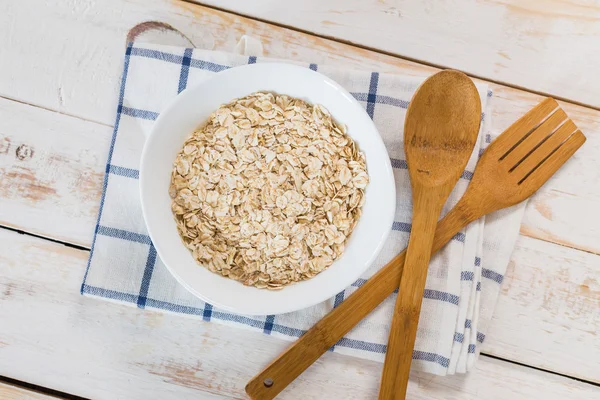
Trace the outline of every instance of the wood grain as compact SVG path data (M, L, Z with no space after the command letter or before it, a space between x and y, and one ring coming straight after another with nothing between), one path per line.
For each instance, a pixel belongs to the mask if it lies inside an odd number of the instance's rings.
M405 399L425 287L436 228L442 208L468 162L478 137L481 114L481 105L476 87L468 77L460 72L448 70L436 73L425 81L413 96L407 111L404 127L404 150L406 155L412 191L412 227L398 294L392 318L379 395L379 400Z
M42 393L36 392L4 383L0 382L0 398L4 400L56 400L57 398L53 396L46 395Z
M105 126L0 98L0 201L0 224L66 242L89 247L97 217L106 161L112 130Z
M79 2L75 7L66 2L45 2L38 0L34 3L5 2L0 5L0 21L6 29L0 30L0 95L25 103L11 102L10 112L17 110L35 123L30 128L33 147L37 141L60 144L63 138L75 138L92 130L99 134L87 136L82 148L46 146L48 153L58 151L65 162L49 164L50 156L35 164L31 174L44 176L44 168L52 168L56 177L62 173L86 176L79 168L79 151L98 152L109 143L126 35L138 23L157 19L180 30L197 46L229 51L244 32L262 39L268 56L422 76L436 71L431 67L186 3L166 1L115 0ZM597 255L575 251L564 246L600 253L599 229L600 175L600 112L561 101L561 106L587 136L589 141L559 173L530 201L521 231L525 235L562 244L558 246L522 236L513 256L514 270L507 280L484 350L494 355L598 382L597 361L600 357L597 345L600 267ZM111 305L80 298L76 293L81 276L57 285L51 296L45 294L46 287L40 283L33 289L25 308L18 306L1 321L11 321L7 329L16 333L11 341L11 357L21 360L18 367L10 369L30 381L68 388L75 383L78 393L95 393L94 398L110 398L102 383L116 381L115 393L144 389L129 388L132 374L125 361L113 364L123 348L109 347L131 334L153 314L128 309L123 318ZM11 186L11 198L0 197L1 224L89 247L98 199L91 198L101 187L90 187L89 198L74 187L48 181L48 187L17 176L3 177L2 187ZM363 362L345 357L327 357L294 386L299 394L311 386L307 379L323 383L316 388L323 391L331 381L339 382L329 393L353 396L376 392L377 373L365 373ZM135 382L149 388L138 395L160 393L183 398L198 396L198 391L176 384L173 373L163 378L163 364L198 372L184 345L164 348L174 356L169 360L156 361L154 373L134 371ZM500 131L542 99L538 95L494 84L494 126ZM243 359L244 380L286 346L282 342L275 348L270 338L242 341L247 333L233 334L228 329L211 327L217 337L258 347L250 353L268 351L251 362ZM28 133L11 123L12 130L0 130L0 157L3 168L13 170L19 161L12 139ZM103 361L98 367L69 352L67 341L75 342L77 350L86 348L77 334L89 335L105 352L99 352ZM517 389L522 398L538 397L534 385L546 388L548 381L560 384L556 392L575 398L578 393L569 383L538 375L531 383ZM510 372L532 374L531 370L508 367L486 370L488 364L480 363L479 368L489 374L503 374L512 385L524 383ZM26 218L31 213L68 213L73 216L61 224L46 225L38 218ZM57 329L49 338L38 327L29 333L20 327L53 326L53 317L59 318L58 328L65 330L73 329L64 340ZM87 312L92 313L81 322L98 330L102 323L111 327L108 338L75 325L72 320ZM179 324L181 317L160 316L187 333L202 325L196 321ZM461 382L453 384L452 397L473 396L480 384L503 385L499 380L474 383L471 394L458 392ZM24 251L0 262L1 273L27 259ZM49 268L42 276L68 276L60 263L38 261ZM31 277L21 276L17 292L27 290L29 281L42 269L26 269ZM236 363L229 359L211 361L220 372ZM32 203L28 196L42 197L53 189L61 196ZM39 117L43 107L64 114L53 117ZM69 375L91 374L77 384ZM48 260L62 260L59 254L44 253ZM510 398L512 392L500 390L497 398ZM23 147L19 153L23 158L32 153ZM365 374L344 375L350 368ZM4 139L14 132L9 147ZM13 159L2 152L14 150ZM355 388L372 385L366 392ZM44 378L58 364L61 368ZM0 300L1 311L8 303ZM423 376L416 379L428 381L432 378ZM241 386L235 396L243 396ZM52 31L53 41L45 40ZM11 116L3 112L3 121ZM161 346L167 339L156 340ZM4 373L10 365L2 364ZM38 345L39 336L46 339Z
M464 71L470 74L594 106L600 108L600 80L594 78L600 67L600 2L596 0L535 1L507 0L466 0L458 5L451 1L443 1L434 3L403 0L312 0L291 3L262 0L249 2L242 0L193 0L223 9L368 47L411 59Z
M37 384L94 399L198 399L245 398L243 386L258 365L265 364L283 349L288 343L269 336L174 315L140 310L80 296L77 292L85 267L88 252L0 229L0 242L11 242L11 248L0 247L0 321L12 321L0 330L0 374L22 380L35 380ZM438 377L425 374L414 374L409 385L409 397L416 400L492 400L544 398L550 400L595 400L600 392L599 387L505 362L482 357L473 372L466 376ZM330 398L357 399L375 398L381 367L380 363L328 353L282 394L281 399L317 399ZM590 364L583 358L581 366L590 368ZM586 264L582 262L579 268L586 269Z
M9 29L0 30L0 39L7 44L0 49L3 61L0 65L0 95L108 125L113 123L124 48L124 38L135 25L148 20L158 20L182 31L186 39L198 46L229 51L245 32L263 40L266 54L273 57L306 60L349 68L376 69L387 72L421 76L432 73L435 69L393 57L187 3L161 1L145 2L141 0L107 0L101 4L92 2L89 7L72 8L64 6L52 7L47 3L37 0L37 7L27 7L23 2L11 2L0 15L0 21L6 20ZM522 229L523 234L600 254L600 241L594 239L599 235L600 213L589 212L600 206L600 187L593 183L600 180L600 112L571 104L559 102L567 114L588 137L586 145L564 169L535 196L527 210ZM540 96L499 85L490 84L494 92L493 107L494 126L499 133L540 101ZM67 239L69 231L80 232L93 230L88 224L93 218L70 219L61 236L72 243L80 243L83 236L73 235ZM80 127L67 128L64 122L62 133L39 123L36 129L40 137L49 135L56 138L83 134ZM8 218L4 224L53 237L53 228L43 232L32 224L21 224ZM30 210L14 201L9 216L27 215ZM91 149L108 145L104 135L89 137ZM27 23L30 8L35 15L44 20L44 29ZM10 179L15 192L27 191L27 181ZM55 42L45 45L43 39L46 29L52 32L61 48ZM64 208L78 202L78 192L72 192L73 202L65 199ZM87 200L80 207L89 209L76 211L86 215L93 214ZM27 44L16 45L10 37L23 37ZM59 203L46 209L48 213L61 212ZM43 72L36 69L37 59L45 59ZM79 155L64 153L74 166ZM0 196L0 209L7 209ZM62 93L62 103L57 101L57 93ZM113 18L115 10L119 10L120 18ZM0 158L4 147L0 136ZM87 68L98 63L103 68ZM101 60L95 60L92 56L103 55ZM62 121L68 121L68 117L61 116ZM82 52L81 48L94 50Z
M282 390L340 339L399 286L404 266L406 252L402 252L381 269L341 304L329 313L250 381L246 389L253 398L270 398ZM532 132L530 131L559 106L553 99L546 99L507 129L487 150L479 161L470 186L457 204L437 225L432 247L432 253L438 251L458 232L469 223L493 211L511 206L522 201L533 193L544 181L538 178L523 185L519 185L520 176L514 177L510 172L512 163L506 164L507 159L498 160L510 150L521 152L520 147L513 148L529 132L535 137L545 125ZM551 147L542 154L531 153L530 157L546 159L546 154L553 154L547 161L554 161L554 170L567 161L574 151L582 145L583 136L579 133L572 136L561 148L565 148L567 144L576 143L567 153L554 152ZM273 380L273 385L265 389L263 382L267 379ZM401 328L391 328L399 331L404 332Z

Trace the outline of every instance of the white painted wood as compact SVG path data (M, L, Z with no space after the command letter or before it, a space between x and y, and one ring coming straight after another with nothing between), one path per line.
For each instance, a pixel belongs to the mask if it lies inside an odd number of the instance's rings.
M142 310L78 296L77 289L84 271L87 252L0 229L0 242L11 242L11 248L1 247L0 252L0 319L3 323L0 333L0 374L94 399L194 399L245 398L243 388L248 379L282 350L287 343L268 336L183 317ZM439 377L428 375L412 375L409 398L419 400L504 399L593 400L600 396L600 387L482 356L475 371L465 376ZM362 399L375 398L382 364L333 354L327 354L282 394L281 399Z
M56 399L56 397L50 396L40 393L29 390L4 383L0 382L0 399L7 400L49 400Z
M482 351L486 353L517 361L526 360L526 364L549 370L558 371L571 376L600 383L600 256L521 236L511 257L511 261Z
M0 58L0 93L13 98L22 98L28 102L110 125L114 119L116 95L121 71L125 35L136 23L151 19L163 21L183 31L184 36L199 46L229 51L245 32L262 39L268 56L327 63L348 68L376 69L388 72L415 75L430 74L434 69L392 57L186 3L105 0L101 5L91 2L88 8L52 7L42 2L34 9L45 21L43 30L22 17L30 10L23 2L10 3L5 14L0 13L0 19L11 17L10 31L38 39L29 41L27 46L5 46L0 50L5 56ZM27 197L32 188L27 178L4 176L4 186L10 186L13 194L24 193L21 199L14 197L10 203L0 196L0 222L7 225L89 247L98 203L99 186L76 185L80 175L87 182L101 182L98 172L102 170L110 134L108 129L61 115L54 115L19 104L11 106L6 102L0 102L0 117L11 124L0 128L0 167L14 174L22 165L11 153L3 154L3 139L19 143L19 136L41 142L37 146L47 152L47 158L33 157L32 163L44 176L46 168L64 180L36 182L42 191L56 192L58 197L35 203ZM600 206L600 187L595 184L600 178L600 111L563 103L565 110L589 138L585 146L536 197L528 209L522 232L527 235L600 254L599 226L600 214L592 211ZM538 96L522 91L492 84L495 93L494 124L499 132L542 99ZM37 81L36 63L32 54L40 54L48 75L43 80ZM49 45L41 39L49 28L66 51L54 51L54 41ZM40 212L67 218L61 220L64 225L44 222L37 218ZM71 88L61 104L55 103L55 93L62 87ZM63 73L59 66L69 60L68 64L84 66ZM83 150L91 156L84 161L85 169L77 171ZM99 64L89 58L97 53L106 55ZM121 9L121 18L114 18L115 7ZM96 48L95 52L81 52L81 48ZM20 108L19 118L10 116ZM21 124L20 117L31 114Z
M95 221L102 171L110 136L126 34L132 26L142 21L160 20L182 30L185 42L189 39L197 46L229 51L244 32L262 39L268 56L417 75L431 73L434 69L407 61L193 5L179 2L130 0L82 1L75 5L59 0L52 2L3 2L0 7L0 42L0 95L97 122L91 122L7 100L0 103L0 224L89 247ZM113 381L118 394L135 390L135 396L191 398L243 397L244 381L279 352L285 344L270 338L177 317L145 312L81 298L77 293L87 254L43 241L23 242L19 252L3 257L5 246L0 246L0 322L10 321L11 346L0 346L0 372L23 380L95 398L111 398ZM597 381L597 339L590 334L599 331L597 313L589 306L599 299L597 257L565 249L531 239L522 239L515 254L515 282L502 297L486 351L502 357ZM598 202L600 112L565 103L565 110L588 136L588 142L571 163L537 195L528 208L521 233L572 247L600 253ZM598 398L597 388L488 359L482 360L475 374L449 381L428 376L417 377L433 386L422 386L415 398L476 398L527 398ZM337 398L362 398L375 395L380 366L336 355L328 355L289 392L289 398L319 398L332 387ZM495 125L501 130L541 99L537 95L493 84L496 96ZM21 160L10 149L3 154L5 140L34 147L33 158ZM208 387L202 376L220 377L232 364L238 365L220 387ZM24 295L10 302L1 296L7 277L19 283L10 290ZM201 345L189 341L190 332L199 332L195 339L212 345L206 362ZM12 233L2 243L18 244L23 237ZM561 264L575 265L569 275L559 275ZM154 368L131 365L131 359L152 363ZM149 320L162 320L166 327L151 329ZM126 348L124 343L141 343L141 349ZM576 285L592 289L578 293ZM592 277L596 281L585 283L582 277ZM545 274L547 264L556 274ZM0 342L4 342L5 332L0 328ZM552 298L540 304L533 300ZM552 356L546 361L546 347ZM180 375L192 377L180 382ZM91 363L95 356L103 362ZM34 18L44 24L31 24ZM90 186L76 184L85 180ZM46 40L50 31L54 40Z
M193 0L199 3L207 4L238 13L372 48L435 65L462 70L474 75L595 106L600 106L600 81L596 76L600 67L600 0L537 1L507 0L482 0L424 2L405 0L311 0L288 2L265 0Z
M60 240L86 246L90 245L97 216L109 146L113 128L0 98L0 185L0 224Z
M2 224L38 234L86 246L90 245L95 223L101 188L104 162L111 133L108 127L15 102L0 99L0 117L8 128L0 127L0 143L11 143L8 152L0 152L0 220ZM591 291L580 297L577 287L584 284L585 279L599 281L600 268L597 256L522 237L513 255L515 279L510 291L504 294L492 329L487 351L497 356L587 379L594 379L594 360L600 359L600 354L593 331L600 331L600 321L593 304L600 296L597 286L587 284ZM546 201L545 196L552 196L554 189L550 189L533 199L525 218L535 218L541 214L552 228L551 220L581 215L585 210L567 208L557 209L550 215L543 205L571 199L577 204L577 197L572 195L558 196ZM570 304L579 311L575 313L555 307L549 311L535 303L520 301L526 295L537 299L551 298L558 304ZM557 185L578 180L577 164L586 165L578 158L560 173L566 176L555 180ZM590 236L581 235L582 239L591 242L595 239L593 217L597 213L591 212L580 220L585 227L587 217ZM563 268L563 253L570 261L568 267L573 272L568 281L555 272ZM33 149L32 158L18 159L16 149L24 144ZM544 275L544 284L530 292L531 276ZM578 230L565 228L561 220L557 229L563 233L562 240L569 238ZM600 136L593 136L583 150L589 150L589 157L593 156L595 139ZM547 363L545 349L556 355ZM564 331L566 326L579 327ZM591 166L589 173L597 173ZM542 322L546 329L538 329ZM515 328L515 320L520 320Z

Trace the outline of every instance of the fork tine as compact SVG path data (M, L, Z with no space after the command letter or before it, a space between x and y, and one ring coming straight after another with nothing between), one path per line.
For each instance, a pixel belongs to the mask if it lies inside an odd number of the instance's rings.
M548 117L552 114L553 111L559 107L558 103L553 98L547 98L524 115L507 129L494 141L494 145L500 152L500 159L504 159L521 141Z
M562 123L568 119L568 118L564 111L559 108L547 119L539 126L531 131L511 152L507 154L505 158L501 159L504 164L512 171L514 169L551 135L556 130L560 127ZM575 129L574 129L568 133L572 133Z
M508 171L513 174L519 180L529 173L554 151L574 133L578 129L571 120L569 120L549 136L536 148L529 154L517 165L512 170Z
M547 156L539 161L539 163L518 182L519 185L523 184L528 185L536 185L535 190L548 180L584 143L586 138L581 131L577 130L565 140L559 144L559 146L552 151L547 153Z

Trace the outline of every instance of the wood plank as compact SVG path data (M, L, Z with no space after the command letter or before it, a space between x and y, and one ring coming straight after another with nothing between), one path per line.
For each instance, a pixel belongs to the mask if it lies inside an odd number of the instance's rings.
M107 155L113 128L0 98L0 200L0 224L67 242L89 247L92 240L99 207Z
M594 78L600 66L600 2L596 0L537 1L503 0L472 0L460 2L460 6L448 0L431 4L422 2L390 0L310 0L292 3L263 0L249 2L242 0L193 0L193 1L310 32L435 65L462 70L473 75L594 106L600 107L600 80Z
M87 252L29 236L0 229L0 241L12 246L0 248L0 320L4 321L0 334L0 374L86 397L97 399L127 398L196 399L245 398L243 388L247 380L285 347L287 343L269 336L204 322L194 319L148 311L83 297L76 293L86 265ZM482 356L474 372L464 376L442 377L413 373L409 389L409 398L420 400L476 400L483 398L492 400L544 398L550 400L566 399L589 400L596 399L600 393L600 387ZM333 398L356 399L375 398L381 371L380 363L328 353L302 376L280 397L311 399Z
M0 398L4 400L56 400L56 397L33 391L1 382L0 383Z
M521 236L511 257L511 261L482 351L500 357L516 361L525 360L526 364L566 374L586 380L600 383L600 371L598 361L600 357L599 334L600 330L600 256Z
M376 68L396 73L425 74L432 69L380 54L325 40L191 5L183 5L158 2L145 5L136 0L122 4L124 16L120 19L107 19L110 15L98 15L91 11L87 13L77 9L67 11L59 8L46 16L49 24L62 24L59 35L64 31L81 37L85 31L78 25L79 18L95 24L93 29L102 29L103 38L88 37L89 44L122 58L123 37L113 36L112 27L125 36L128 24L146 18L155 17L181 27L185 34L200 44L209 37L215 40L215 48L230 49L243 32L250 32L263 40L270 55L275 56L318 61L359 68ZM4 196L0 196L1 223L21 229L87 246L93 230L98 199L77 189L77 176L85 176L84 170L74 170L80 161L78 152L87 151L97 155L99 161L84 163L90 173L101 171L108 144L109 129L100 124L84 123L73 117L59 115L27 105L4 101L2 120L10 120L10 114L22 111L23 119L31 119L33 125L26 125L33 134L27 137L28 131L13 121L10 131L1 130L0 144L7 137L18 142L23 137L32 139L35 146L39 140L38 154L46 152L45 160L70 137L75 137L83 131L93 131L98 134L86 136L84 144L68 147L51 163L32 163L35 167L33 175L44 176L44 169L55 168L54 176L65 175L72 190L65 192L53 185L51 180L40 185L42 192L52 190L59 194L56 199L34 205L23 196L7 203ZM600 120L598 112L581 107L563 104L568 113L588 135L589 139L581 152L536 198L543 198L543 206L530 205L523 230L525 234L538 235L556 242L598 252L597 213L587 212L586 207L596 206L599 198L598 191L598 155ZM499 128L506 126L535 103L540 97L493 84L496 96L496 123ZM99 82L88 76L88 91L86 97L76 94L62 112L77 113L80 104L88 104L89 112L101 119L101 106L92 111L89 93L97 93L102 106L114 101L121 61L115 64L107 63L113 87L109 100ZM81 214L76 218L64 218L65 226L43 225L43 218L20 219L32 210L39 215L51 216L55 213L67 213L67 208L75 208L71 212ZM18 196L29 191L26 180L17 178L2 181L2 188L13 186ZM6 179L6 171L19 171L20 165L15 152L11 159L4 159L1 179ZM524 362L528 359L520 357L518 349L505 350L499 344L495 353ZM73 62L83 62L75 48L69 47ZM551 330L550 337L558 336L558 341L565 351L569 351L559 334ZM566 371L570 365L561 365L560 359L554 362L558 371ZM58 55L46 52L50 65ZM89 189L98 196L100 186ZM64 76L65 81L75 85L70 76ZM37 42L30 44L43 52L42 48ZM116 3L107 2L109 9L116 7ZM515 335L530 335L524 331L517 331ZM8 63L20 54L5 59ZM82 69L79 74L89 74L88 70ZM55 79L42 84L53 85ZM503 330L498 330L498 336L503 337ZM18 2L10 7L21 7ZM26 85L22 85L22 90L28 90ZM519 343L518 339L507 343ZM34 96L35 90L27 95Z
M121 71L125 36L134 25L150 18L162 21L178 28L197 46L226 50L232 49L242 34L249 33L261 39L269 56L326 63L348 68L378 69L382 71L414 75L430 74L434 69L393 57L270 25L191 4L178 2L130 0L124 3L108 0L100 6L94 2L89 8L51 7L41 2L34 12L44 17L45 25L68 50L59 51L42 40L33 41L27 46L6 46L4 62L0 64L0 94L51 109L110 125L114 117L117 88ZM76 190L79 174L85 182L101 182L98 173L106 155L108 129L81 122L72 122L66 115L50 116L39 110L29 111L33 114L30 130L9 114L22 105L9 106L3 101L0 116L12 122L9 128L0 130L0 163L13 177L4 177L6 183L13 187L13 193L23 193L22 199L14 198L10 207L0 196L0 222L6 225L88 246L98 200L91 199L99 187L88 188L85 184L81 193ZM534 199L528 208L522 229L523 234L600 254L599 232L600 214L589 211L600 207L600 186L592 184L600 179L600 112L563 102L563 108L588 137L588 141L580 151ZM26 198L31 191L31 183L25 175L22 180L19 172L22 165L5 146L7 139L19 144L19 136L29 137L35 143L37 136L48 154L45 160L54 160L54 165L31 162L40 171L47 168L68 178L69 183L54 183L63 187L52 186L51 178L40 190L68 195L64 190L71 188L73 198L60 197L45 202L45 209ZM495 93L494 124L499 132L541 100L540 96L514 89L492 84ZM10 16L12 32L39 38L45 33L20 17L31 10L23 2L12 3L0 19ZM40 227L42 220L28 217L31 207L45 211L49 215L79 214L80 218L68 218L63 231L55 231L59 226ZM86 136L81 139L90 155L85 161L87 170L74 171L81 157L76 146L68 146L54 157L51 153L58 150L51 143L67 143L70 136ZM45 60L44 80L36 80L40 74L35 72L34 55ZM89 68L92 54L104 54L99 68ZM61 71L61 66L67 58L71 64L85 67ZM64 94L62 103L57 103L55 94L62 89ZM94 49L94 52L80 52L79 48ZM123 15L114 19L115 8Z

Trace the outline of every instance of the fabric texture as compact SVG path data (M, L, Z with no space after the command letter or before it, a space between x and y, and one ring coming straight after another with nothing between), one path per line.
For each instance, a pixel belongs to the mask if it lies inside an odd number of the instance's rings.
M126 50L113 139L109 151L100 210L88 266L80 293L146 308L191 315L207 321L259 331L293 341L361 286L368 278L406 247L411 226L411 190L403 148L403 127L406 110L414 92L425 77L418 78L367 71L354 71L307 63L296 63L329 76L343 86L363 105L377 127L386 145L394 171L397 196L396 214L388 240L374 263L360 279L328 301L294 313L256 317L237 315L217 309L193 296L174 279L160 260L146 230L141 211L138 182L140 157L145 137L162 109L181 91L227 68L252 63L269 62L267 58L196 49L133 43ZM489 326L509 259L517 237L524 208L522 204L475 222L459 233L433 258L430 264L413 358L413 368L439 375L463 373L473 368ZM396 294L387 299L331 349L336 353L383 361ZM479 156L493 138L490 119L493 94L485 85L478 85L483 111L479 141L467 166L444 208L444 214L456 203L467 187Z

